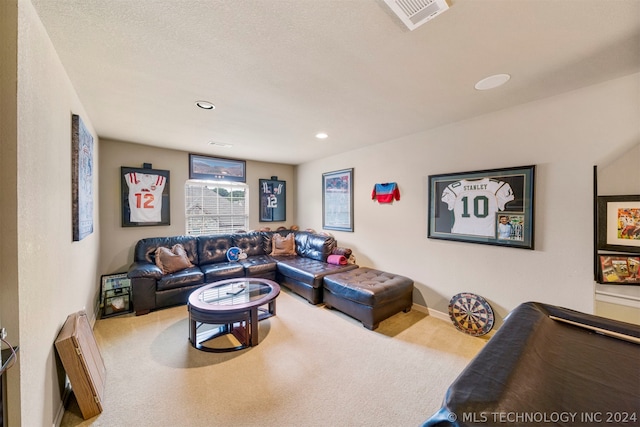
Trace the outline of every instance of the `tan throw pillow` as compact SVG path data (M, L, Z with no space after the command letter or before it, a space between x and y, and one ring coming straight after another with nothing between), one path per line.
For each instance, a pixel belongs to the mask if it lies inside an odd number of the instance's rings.
M158 247L155 253L156 265L162 270L163 274L170 274L193 266L188 257L185 248L180 244L176 244L170 249L163 247Z
M297 255L295 245L294 233L290 233L285 237L280 236L282 235L275 233L272 238L272 251L271 255L277 256L278 255L290 256Z

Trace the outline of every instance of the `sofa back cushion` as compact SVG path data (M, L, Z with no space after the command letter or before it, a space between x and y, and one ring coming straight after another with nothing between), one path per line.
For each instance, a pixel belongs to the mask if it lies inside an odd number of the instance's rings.
M219 235L197 236L198 246L198 254L201 265L228 261L226 253L227 254L228 249L235 246L232 234L223 234Z
M169 249L173 248L176 244L181 244L184 248L188 258L191 263L197 265L198 263L198 246L196 237L192 236L176 236L172 237L158 237L141 239L136 244L134 251L134 262L140 262L145 261L156 265L156 259L155 254L158 247L164 247Z
M235 246L239 248L249 256L255 256L264 255L268 252L265 251L265 232L250 232L248 233L238 233L233 235L233 241Z
M326 235L315 234L304 231L296 232L295 238L297 253L301 256L316 260L325 262L332 251L337 245L337 243L334 237Z

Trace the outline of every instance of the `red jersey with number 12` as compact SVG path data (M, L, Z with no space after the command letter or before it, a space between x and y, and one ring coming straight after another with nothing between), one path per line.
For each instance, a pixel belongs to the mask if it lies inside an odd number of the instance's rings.
M144 174L132 172L125 175L125 179L129 188L130 222L161 222L162 200L162 195L166 180L164 176L153 174Z

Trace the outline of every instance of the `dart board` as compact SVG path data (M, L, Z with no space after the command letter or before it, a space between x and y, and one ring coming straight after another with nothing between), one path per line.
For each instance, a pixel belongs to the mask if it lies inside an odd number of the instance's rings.
M493 328L494 320L494 316L493 311L489 303L481 296L471 293L458 293L450 300L449 307L449 315L455 327L459 330L467 334L474 336L481 336L486 334Z

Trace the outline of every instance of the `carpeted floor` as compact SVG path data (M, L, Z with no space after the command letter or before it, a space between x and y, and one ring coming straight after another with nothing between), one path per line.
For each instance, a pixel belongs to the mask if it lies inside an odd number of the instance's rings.
M487 339L468 336L458 331L449 323L415 310L398 314L382 322L376 331L368 331L357 321L337 311L310 304L284 289L277 300L277 316L260 322L260 345L232 353L209 353L195 350L188 341L188 323L186 306L161 310L142 316L128 315L98 320L93 329L107 368L103 413L85 421L72 395L60 426L286 426L418 426L438 409L448 386L482 347Z

